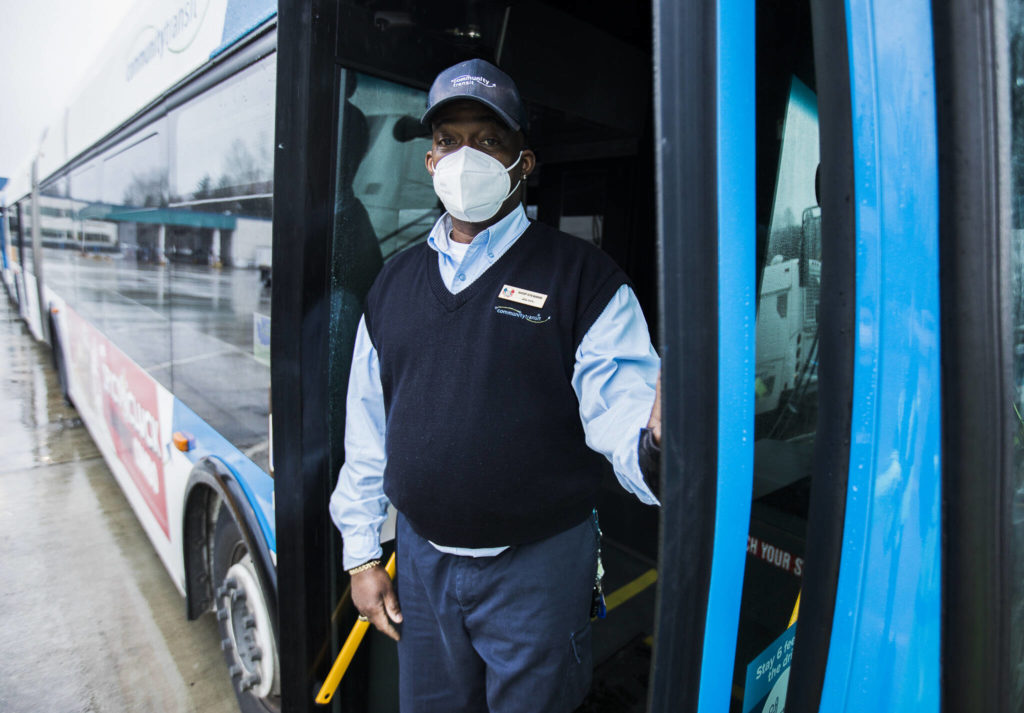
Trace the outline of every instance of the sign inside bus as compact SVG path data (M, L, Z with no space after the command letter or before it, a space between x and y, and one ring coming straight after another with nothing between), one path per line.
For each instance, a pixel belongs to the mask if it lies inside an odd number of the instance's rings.
M798 577L802 577L802 570L804 562L802 558L775 545L748 534L748 546L747 550L748 556L754 556Z
M161 434L157 388L155 381L96 330L69 309L64 309L68 316L71 344L76 347L71 354L76 374L85 374L88 407L95 417L102 416L118 459L123 465L165 535L170 537L163 463L161 456ZM90 366L84 370L78 362L83 357L87 358Z

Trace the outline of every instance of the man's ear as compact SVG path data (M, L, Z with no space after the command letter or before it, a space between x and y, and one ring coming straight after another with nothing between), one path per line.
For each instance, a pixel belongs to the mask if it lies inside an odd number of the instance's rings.
M431 178L434 174L434 167L432 157L432 151L428 151L425 156L425 166Z
M524 179L532 173L536 166L536 157L534 153L531 149L523 149L521 161L522 171L523 171L522 176Z

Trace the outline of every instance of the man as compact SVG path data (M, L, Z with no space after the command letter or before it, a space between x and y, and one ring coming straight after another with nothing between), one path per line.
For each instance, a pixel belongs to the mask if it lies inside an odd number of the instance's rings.
M346 459L330 504L332 517L342 533L355 607L380 630L398 641L401 710L405 711L570 712L583 700L591 681L590 620L597 566L597 532L592 508L606 457L623 486L647 504L658 503L640 470L637 447L649 463L660 434L660 409L654 406L659 362L628 279L609 258L588 243L528 220L523 207L526 180L537 164L525 141L526 115L513 80L485 60L469 60L439 73L431 89L422 122L431 127L433 142L424 162L446 211L425 242L388 261L369 293L356 338L347 400ZM397 573L395 589L380 563L379 535L389 501L397 510Z

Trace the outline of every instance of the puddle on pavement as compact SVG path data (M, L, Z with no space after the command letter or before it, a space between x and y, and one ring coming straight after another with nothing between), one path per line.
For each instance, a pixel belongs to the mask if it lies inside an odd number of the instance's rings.
M73 406L68 404L61 393L48 349L43 345L36 343L4 295L0 295L0 371L0 441L0 472L42 464L51 464L98 457L99 453Z

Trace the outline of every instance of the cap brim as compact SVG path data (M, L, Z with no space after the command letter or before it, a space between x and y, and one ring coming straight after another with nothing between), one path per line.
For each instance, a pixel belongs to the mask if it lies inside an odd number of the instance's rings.
M520 131L520 124L516 121L503 110L487 99L471 95L457 95L443 99L427 109L420 119L421 124L429 127L431 118L439 109L452 102L462 100L470 100L478 102L490 108L505 123L514 131Z

